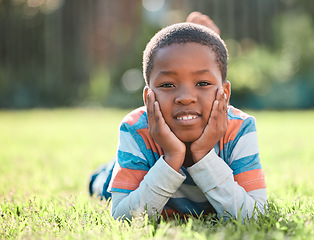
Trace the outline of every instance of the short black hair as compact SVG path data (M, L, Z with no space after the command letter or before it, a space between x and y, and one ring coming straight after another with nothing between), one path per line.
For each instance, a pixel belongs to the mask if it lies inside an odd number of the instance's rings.
M151 71L152 71L154 62L154 58L158 50L169 45L174 44L197 43L210 47L215 54L217 63L221 72L223 83L226 79L227 74L228 56L228 51L224 42L220 37L220 36L210 29L204 26L197 24L184 22L182 23L174 24L164 28L155 34L147 45L144 51L143 56L143 73L146 84L148 85L149 83Z

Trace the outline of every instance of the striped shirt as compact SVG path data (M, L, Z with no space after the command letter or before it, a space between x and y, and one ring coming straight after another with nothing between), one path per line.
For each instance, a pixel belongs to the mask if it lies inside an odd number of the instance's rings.
M255 207L262 211L267 198L265 181L260 162L255 123L255 118L233 107L228 106L228 128L225 134L212 150L199 162L188 168L181 167L180 174L172 169L163 159L163 152L159 145L153 140L148 131L148 125L146 108L142 107L133 111L124 118L120 126L119 140L117 152L117 158L112 177L108 190L112 193L112 212L115 217L124 216L129 217L145 210L157 212L168 215L174 213L199 215L216 212L219 217L223 216L227 219L231 215L237 217L240 209L243 218L252 216Z

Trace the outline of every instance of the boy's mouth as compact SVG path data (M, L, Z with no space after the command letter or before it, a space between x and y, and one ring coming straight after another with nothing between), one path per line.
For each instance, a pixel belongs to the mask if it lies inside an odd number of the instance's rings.
M178 120L189 120L197 118L199 116L193 115L187 115L185 116L177 117Z
M193 111L182 111L178 112L174 115L175 119L180 120L185 120L183 121L192 120L197 118L201 115L197 112Z

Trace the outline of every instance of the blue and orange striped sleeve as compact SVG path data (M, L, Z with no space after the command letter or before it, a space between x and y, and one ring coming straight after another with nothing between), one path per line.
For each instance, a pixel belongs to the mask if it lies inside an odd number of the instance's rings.
M231 116L229 120L229 132L226 133L224 140L224 147L226 147L227 163L233 171L234 179L238 184L244 188L246 192L247 192L263 188L266 188L265 180L260 161L258 142L257 140L256 123L255 118L246 114L239 110L232 107L229 112Z
M188 171L197 185L203 192L208 200L215 209L217 216L227 219L231 216L244 218L256 216L257 211L264 212L264 207L267 202L267 198L266 187L263 173L261 167L257 142L255 122L254 118L246 114L241 111L229 106L228 115L228 128L226 133L216 146L200 161L188 168Z
M144 108L140 108L132 112L125 117L120 125L119 134L119 138L117 150L117 161L113 171L113 175L109 187L109 191L114 191L118 192L129 193L139 187L139 185L149 170L159 158L162 152L160 148L152 139L148 133L147 116Z

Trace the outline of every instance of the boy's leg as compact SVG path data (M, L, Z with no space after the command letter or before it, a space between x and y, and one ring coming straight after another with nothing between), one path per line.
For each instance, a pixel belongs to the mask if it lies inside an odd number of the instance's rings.
M89 192L91 196L95 194L96 195L101 197L101 201L104 197L107 201L111 196L111 193L107 191L112 175L113 168L115 163L115 158L108 163L99 167L99 169L91 176L89 186Z

